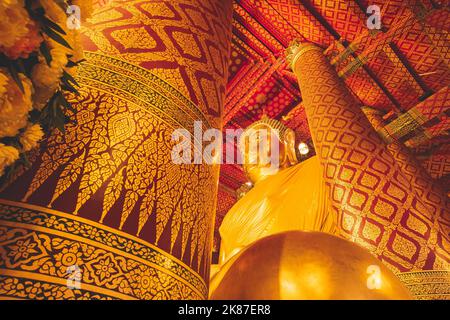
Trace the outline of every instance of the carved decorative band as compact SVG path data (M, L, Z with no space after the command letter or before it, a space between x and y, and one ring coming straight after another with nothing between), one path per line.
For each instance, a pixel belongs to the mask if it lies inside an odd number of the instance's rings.
M450 300L450 271L440 270L430 270L428 271L421 271L402 273L397 275L399 278L411 292L416 299L425 300Z
M174 121L173 126L178 127L182 126L191 131L193 126L193 121L200 121L209 128L218 126L218 123L211 123L210 119L191 101L175 88L171 85L149 71L140 67L112 57L96 53L89 52L85 52L86 59L87 61L82 64L77 73L77 78L81 84L101 89L114 95L138 105L150 106L147 109L152 113L158 112L161 119L172 118Z
M294 71L294 68L299 58L308 51L315 50L323 52L323 49L319 47L314 44L308 43L304 44L301 44L297 50L299 50L297 51L292 59L291 67Z
M4 200L0 200L0 296L15 298L79 299L204 299L207 295L207 288L203 280L194 271L177 259L153 245L121 232L82 218L48 209ZM80 276L79 287L71 289L67 282L71 277L73 265L77 267Z

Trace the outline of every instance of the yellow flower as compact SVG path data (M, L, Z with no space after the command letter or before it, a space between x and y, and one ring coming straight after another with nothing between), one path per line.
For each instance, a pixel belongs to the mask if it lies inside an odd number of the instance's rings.
M8 166L14 163L19 157L19 151L15 148L11 146L7 146L1 143L0 144L0 176L4 174L4 169Z
M22 74L18 75L21 80L24 88L24 92L22 92L14 80L7 74L5 70L0 68L0 73L3 80L3 87L2 92L0 95L0 138L5 137L12 137L17 135L20 129L26 126L28 118L28 114L32 108L32 103L31 99L32 93L32 85L29 79ZM5 76L7 80L5 85Z
M66 25L67 16L62 7L57 4L57 1L53 0L40 0L39 2L44 9L45 13L48 18L62 27Z
M0 97L3 96L4 92L5 94L7 89L8 77L2 72L0 72Z
M23 151L27 152L33 149L38 145L39 141L43 138L44 134L43 130L39 124L35 124L33 125L29 125L24 132L20 138L20 143L21 143L23 147Z
M51 68L47 67L43 57L40 57L40 66L36 68L32 77L36 90L35 98L37 102L35 106L40 110L52 95L57 88L56 82L61 77L63 69L73 76L76 76L76 68L67 68L66 65L68 61L67 55L72 55L71 61L76 62L82 60L84 57L79 30L72 30L68 28L67 23L68 16L60 6L55 4L53 0L40 0L41 5L43 6L49 19L58 24L64 30L66 34L62 36L72 49L66 47L55 41L46 35L44 35L45 41L49 49L52 57ZM85 0L81 1L71 1L69 3L80 7L82 19L91 13L93 7L92 0Z
M66 35L61 35L71 48L74 48L76 45L76 35L78 32L78 30L70 30L67 25L68 16L66 12L53 0L39 0L44 9L48 18L55 23L59 25L59 27L63 29ZM55 41L48 36L44 35L45 40L50 50L58 50L59 55L74 55L74 50L66 47ZM52 59L55 52L51 52Z
M15 0L3 0L3 4L2 2L0 5L7 6L8 6L16 2Z
M68 53L65 47L60 46L56 46L50 50L50 53L52 57L51 66L51 68L62 72L63 67L64 68L68 61L67 54Z
M34 21L30 19L26 10L25 10L23 0L8 0L8 1L0 3L0 15L2 18L0 21L0 52L1 52L11 59L16 59L20 57L27 58L30 54L38 49L43 39L39 33L38 26Z
M24 0L12 0L4 1L0 2L0 17L2 17L0 20L0 47L4 47L8 48L13 46L16 41L20 38L26 35L28 31L26 26L30 20L27 12L24 7Z
M77 62L83 59L84 57L83 49L80 34L77 30L74 30L70 32L74 33L73 34L73 47L72 45L73 51L73 56L71 59L72 61Z
M64 68L68 61L65 49L60 46L55 46L50 52L52 59L50 66L46 63L45 59L41 56L39 63L35 65L32 71L31 76L35 91L34 98L34 107L41 110L59 87L60 83L60 79L63 73Z
M59 80L62 74L62 70L59 72L51 68L44 63L40 63L33 68L31 78L33 82L35 90L34 99L34 107L39 110L43 108L59 87Z
M9 58L13 60L20 58L28 58L30 54L38 50L40 45L44 38L40 35L38 25L34 22L30 22L27 26L28 31L26 35L16 40L13 46L9 47L4 47L4 46L0 48L3 53Z

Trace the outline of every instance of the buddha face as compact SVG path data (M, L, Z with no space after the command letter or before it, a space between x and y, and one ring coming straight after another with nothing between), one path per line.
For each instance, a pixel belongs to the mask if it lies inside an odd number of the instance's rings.
M275 174L281 169L288 167L296 162L294 146L295 144L295 137L292 131L288 131L288 133L280 140L279 132L266 124L262 123L255 126L246 132L243 137L244 141L243 163L243 167L249 179L254 183L263 179L268 176Z

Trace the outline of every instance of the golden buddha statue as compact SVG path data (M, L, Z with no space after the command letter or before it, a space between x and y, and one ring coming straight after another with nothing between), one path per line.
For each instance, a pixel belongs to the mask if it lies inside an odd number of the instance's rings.
M264 117L248 127L240 137L239 148L243 155L243 168L254 187L234 205L226 215L220 228L221 242L219 265L212 268L213 275L210 282L210 299L411 299L410 294L394 274L366 250L358 245L335 236L336 230L336 222L326 194L321 165L315 156L299 164L295 152L295 133L278 121ZM251 138L257 140L261 131L271 132L276 134L265 134L271 137L263 142L260 148L278 159L278 170L274 170L268 163L261 163L257 152L250 147ZM278 143L278 154L271 148ZM373 268L376 272L371 274Z
M239 149L243 156L243 169L254 186L250 191L231 208L224 219L220 228L221 244L219 264L223 264L244 247L261 238L280 232L292 230L319 231L335 234L335 221L333 216L329 214L327 198L320 164L317 158L313 157L301 163L298 163L295 150L295 133L280 122L276 120L263 116L263 118L249 126L243 133L239 140ZM274 143L278 145L278 167L271 170L269 162L262 164L257 156L265 152L272 155L271 147ZM252 141L258 140L259 134L266 131L267 140L263 141L258 152L250 147Z

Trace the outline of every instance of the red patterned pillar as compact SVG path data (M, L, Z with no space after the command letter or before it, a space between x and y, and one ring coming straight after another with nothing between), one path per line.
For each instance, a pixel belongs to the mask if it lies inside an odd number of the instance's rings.
M386 137L390 141L386 141L387 147L396 161L405 176L424 207L423 211L429 211L434 217L438 217L440 221L439 225L443 228L443 233L450 234L450 228L449 200L446 193L440 184L434 179L430 175L420 163L401 142L396 139L383 130L384 124L382 117L382 113L369 107L363 107L362 110L375 130L380 133L382 137Z
M117 0L96 10L92 20L84 26L82 38L86 59L78 73L80 96L71 98L77 110L76 122L66 126L66 134L54 133L35 157L31 168L20 173L0 194L0 297L91 299L206 299L209 271L219 167L206 164L174 165L170 154L177 141L171 141L174 129L183 128L194 134L194 121L201 121L204 129L221 128L222 110L225 91L231 32L232 1L214 0L185 0L167 1ZM79 273L79 287L69 288L67 281L72 279L74 265Z
M321 49L311 44L293 44L289 57L292 62L292 67L298 78L310 128L316 149L324 169L324 173L334 212L338 217L339 228L342 236L364 246L388 266L396 272L437 269L450 270L450 248L449 235L445 233L443 223L435 213L424 206L409 180L392 154L371 125L348 89L324 56Z
M381 113L377 110L367 107L363 107L362 110L374 128L387 143L387 148L395 159L400 169L411 185L411 190L418 199L419 206L423 207L423 212L428 211L434 216L443 234L450 234L450 225L449 202L448 198L441 185L434 180L417 160L402 143L388 133L384 127L384 123ZM406 272L398 275L400 279L409 289L416 296L421 299L440 299L447 300L450 293L450 270L442 270Z

